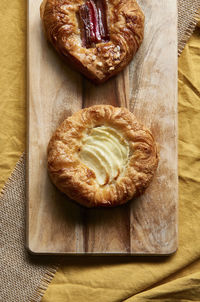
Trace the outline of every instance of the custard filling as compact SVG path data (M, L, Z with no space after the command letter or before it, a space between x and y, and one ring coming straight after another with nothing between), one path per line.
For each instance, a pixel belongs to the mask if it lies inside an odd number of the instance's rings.
M85 134L82 140L82 145L80 149L79 156L80 160L89 168L95 173L97 183L102 186L111 183L119 177L124 172L126 165L128 161L129 153L129 146L127 142L120 133L117 129L107 126L100 126L91 129L87 134Z

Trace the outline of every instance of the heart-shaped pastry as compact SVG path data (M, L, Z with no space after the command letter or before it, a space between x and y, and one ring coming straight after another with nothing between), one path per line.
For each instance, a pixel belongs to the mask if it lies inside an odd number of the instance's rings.
M140 8L135 0L44 0L41 6L41 16L46 34L48 39L53 45L59 54L68 62L69 62L87 77L96 83L100 83L105 81L122 70L131 60L142 42L144 31L144 16Z
M64 193L81 204L87 207L95 207L99 206L108 207L119 205L125 203L137 195L142 193L151 181L158 164L158 156L157 147L151 132L138 122L133 114L125 108L113 107L109 105L96 105L81 110L75 113L61 124L55 132L50 141L48 147L48 168L50 176L54 184Z

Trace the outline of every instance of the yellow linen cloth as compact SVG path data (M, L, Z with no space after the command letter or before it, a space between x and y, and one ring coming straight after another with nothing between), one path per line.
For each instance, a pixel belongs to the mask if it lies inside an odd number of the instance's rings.
M44 295L42 302L61 302L65 301L82 302L141 301L200 301L200 242L199 238L200 228L200 143L200 72L199 68L200 62L200 47L199 30L197 30L187 44L183 53L179 59L179 248L176 254L170 257L85 257L69 258L64 261ZM25 79L26 46L25 31L26 26L24 1L2 1L0 13L0 47L1 51L0 62L1 69L0 82L0 172L0 189L9 176L25 146L25 118L26 114Z
M21 1L1 1L0 16L0 98L0 189L2 188L9 176L25 147L25 133L26 129L25 120L26 114L25 110L26 102L26 88L25 74L26 64L26 36L25 1L19 0Z

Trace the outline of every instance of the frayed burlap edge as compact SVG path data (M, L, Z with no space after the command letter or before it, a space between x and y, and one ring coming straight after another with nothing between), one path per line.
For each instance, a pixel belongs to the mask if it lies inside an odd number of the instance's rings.
M30 302L40 302L45 292L55 275L59 267L59 265L55 266L56 265L50 265L52 266L46 268L44 275L41 278L39 285L35 291L32 295L30 299ZM193 33L199 18L200 18L200 14L199 9L193 16L183 36L179 42L178 47L178 54L179 56L182 52L184 48L187 41L191 35ZM6 191L9 187L10 186L10 182L15 178L14 172L19 172L20 174L20 166L24 164L25 157L24 153L23 153L16 165L16 166L14 170L11 174L3 188L0 193L0 196L4 195Z
M58 266L53 266L49 268L48 268L39 285L35 292L33 294L29 302L40 302L44 294L48 287L55 275L60 265L56 265Z
M19 168L24 161L25 157L25 153L23 152L21 156L20 157L20 158L15 166L14 170L12 171L10 175L7 179L7 180L0 192L0 197L4 195L7 189L9 188L10 184L10 183L13 179L15 172L19 171L17 172L19 173L20 172L19 169Z
M185 46L185 45L190 37L193 33L200 18L200 11L199 8L197 12L196 12L191 20L191 21L187 29L186 30L184 35L180 41L179 40L178 47L178 56L180 56Z
M37 270L38 272L37 276L35 276L35 285L29 280L29 285L32 284L32 289L27 294L20 296L20 301L24 300L25 296L29 302L39 302L43 296L47 288L54 276L60 265L55 265L56 259L51 258L49 262L44 265L37 261L37 258L33 255L29 255L25 249L24 250L25 244L25 224L20 222L18 226L22 231L19 239L18 235L16 240L20 242L19 250L20 256L17 260L16 258L12 261L17 261L21 266L22 261L26 261L26 267L24 272L23 270L23 274L25 274L25 278L21 278L23 283L26 278L30 278L30 273L34 274L34 270ZM16 207L20 207L20 213L24 216L25 195L21 196L22 206L19 201L19 196L21 189L25 188L25 183L24 181L20 187L19 191L15 191L10 193L11 188L13 188L13 184L15 184L20 181L21 185L21 177L25 177L25 153L23 153L17 163L9 178L0 192L0 204L2 207L2 212L6 214L5 210L9 207L10 211L8 211L9 217L13 211L14 217L16 216ZM0 259L4 264L6 262L1 258L6 258L3 249L5 240L8 244L10 238L13 240L13 228L11 228L9 234L11 237L9 237L4 233L1 234L5 237L2 243L2 253ZM9 296L5 297L5 290L7 290L2 288L3 292L0 290L0 301L6 301L1 299L2 298L1 294L10 301ZM7 224L7 220L3 221L0 220L0 224ZM9 246L10 251L9 256L13 251L12 246ZM15 205L11 206L10 203L15 201ZM10 278L7 278L7 282L11 282ZM17 218L21 218L18 212ZM19 231L19 229L15 229L17 234ZM5 260L9 262L9 258ZM31 265L32 269L29 269ZM22 291L24 288L22 285ZM14 300L17 297L13 297ZM18 224L16 220L14 221ZM15 197L15 193L17 194Z

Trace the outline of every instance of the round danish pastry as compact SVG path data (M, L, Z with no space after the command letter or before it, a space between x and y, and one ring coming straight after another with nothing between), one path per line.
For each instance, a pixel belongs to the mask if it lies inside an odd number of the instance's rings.
M103 82L123 69L131 60L141 44L143 39L144 31L144 17L143 13L135 0L43 0L41 7L41 16L47 38L52 44L60 55L68 62L69 62L87 77L97 83Z
M115 107L108 105L95 105L77 112L63 122L55 132L50 141L48 147L48 168L50 176L54 184L64 193L79 203L87 207L96 207L100 206L107 207L124 204L135 196L141 194L149 184L157 167L158 161L158 156L157 147L151 132L138 122L135 117L128 109Z

